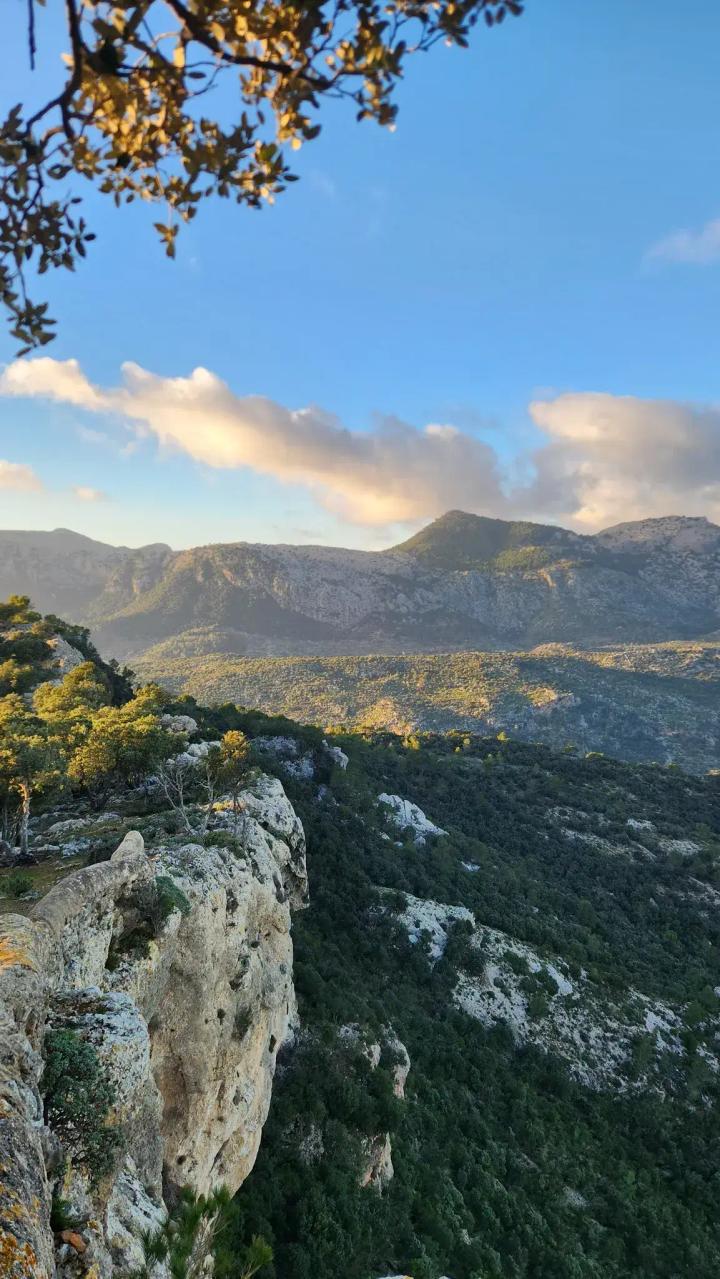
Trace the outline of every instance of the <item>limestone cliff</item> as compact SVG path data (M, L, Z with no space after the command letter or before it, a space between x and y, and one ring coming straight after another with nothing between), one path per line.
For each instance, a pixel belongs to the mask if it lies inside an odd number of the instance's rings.
M292 974L291 908L303 905L307 891L304 833L279 781L263 776L244 794L239 846L167 846L148 858L139 832L129 833L109 861L70 874L34 907L29 918L9 914L0 918L0 1273L9 1279L85 1275L98 1279L131 1274L143 1262L142 1235L159 1227L180 1187L202 1194L223 1184L234 1193L253 1166L269 1105L278 1049L292 1034L296 1015ZM69 1030L94 1051L114 1094L106 1123L120 1134L113 1168L95 1181L80 1161L70 1158L46 1120L41 1085L48 1031ZM50 1220L52 1199L64 1201L72 1217L71 1231ZM222 829L232 818L221 806L213 822ZM170 907L159 912L157 903L170 888Z

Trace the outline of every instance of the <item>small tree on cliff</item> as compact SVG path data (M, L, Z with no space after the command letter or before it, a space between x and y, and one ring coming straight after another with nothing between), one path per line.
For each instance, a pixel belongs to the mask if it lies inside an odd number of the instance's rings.
M213 770L216 792L230 794L232 802L233 820L233 832L237 835L239 815L239 795L247 775L250 757L250 744L244 733L238 730L230 730L223 735L220 745L216 750L211 766Z
M207 1196L196 1195L188 1188L183 1189L175 1207L162 1228L144 1239L145 1266L134 1274L133 1279L149 1279L156 1263L165 1262L173 1279L199 1279L213 1271L222 1275L232 1275L234 1279L250 1279L273 1260L273 1251L263 1238L256 1235L240 1255L233 1255L231 1259L218 1255L225 1222L225 1213L232 1199L226 1187L220 1186Z
M33 610L28 595L10 595L6 601L0 601L0 627L15 624L22 624L26 625L40 621L40 614Z
M91 729L95 713L110 700L109 686L92 662L85 662L70 670L58 684L47 682L39 686L33 696L33 709L46 725L49 733L61 742L70 757L86 742Z
M184 759L179 755L162 761L157 767L154 774L168 804L178 815L186 832L193 835L194 831L187 808L189 795L197 781L196 765L188 759Z
M32 800L35 796L59 791L64 787L66 760L59 741L51 737L43 720L29 712L19 694L12 694L0 700L0 791L3 795L4 825L8 826L11 811L14 807L19 835L19 844L24 858L28 857L29 824Z
M194 217L202 199L215 195L258 209L293 181L284 148L296 149L319 134L318 112L324 98L348 98L357 116L391 126L397 116L392 94L408 57L440 42L466 47L471 29L482 17L490 27L522 9L521 0L336 0L332 5L278 0L64 0L66 40L64 77L49 100L28 107L14 105L0 127L0 299L10 314L12 334L24 350L43 345L54 337L46 305L27 298L27 269L75 268L93 237L76 208L80 201L68 184L74 178L89 180L119 205L141 198L168 211L155 225L168 256L174 256L178 225ZM235 78L237 117L224 122L212 116L208 94L224 77ZM34 67L36 48L35 12L46 0L27 0L29 59Z

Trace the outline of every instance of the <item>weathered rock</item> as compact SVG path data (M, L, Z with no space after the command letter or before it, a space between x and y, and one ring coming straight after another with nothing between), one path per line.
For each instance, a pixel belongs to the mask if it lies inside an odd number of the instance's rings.
M383 793L378 796L378 801L386 810L390 819L395 827L400 830L411 829L416 845L421 846L425 843L427 835L440 836L448 833L432 822L417 805L397 795Z
M347 769L349 761L349 756L338 746L329 744L326 740L323 740L323 746L326 752L335 764L343 771Z
M307 891L304 834L279 781L262 777L240 798L243 812L238 851L195 844L162 850L150 861L140 833L128 833L109 861L70 874L33 908L30 918L3 915L0 927L0 1272L9 1279L69 1279L82 1271L98 1279L129 1273L143 1265L142 1236L159 1228L168 1212L162 1195L184 1186L203 1194L222 1184L235 1191L253 1166L269 1105L278 1049L293 1031L296 1014L292 979L291 904L303 904ZM43 1041L47 1028L70 1030L93 1047L115 1094L106 1123L121 1128L125 1145L114 1172L95 1187L80 1165L67 1167L51 1131L44 1127L40 1089ZM188 900L187 913L174 909L164 919L151 913L160 876L170 877ZM53 1189L71 1206L69 1228L55 1240L49 1225ZM227 806L218 813L218 825L227 817Z
M281 765L285 773L300 780L312 780L315 773L313 750L302 750L301 743L294 737L276 736L259 736L253 740L253 747L255 751L272 755Z
M181 714L163 714L161 717L161 724L163 728L172 733L176 733L182 735L191 736L198 732L198 725L196 720L190 716Z
M43 1029L47 983L42 971L48 953L43 939L23 916L7 915L0 919L0 1273L10 1279L49 1279L55 1271L53 1239L49 1223L51 1197L41 1137L42 1107L38 1085L43 1068L39 1050Z
M395 1060L392 1068L393 1082L393 1090L396 1097L402 1101L405 1096L405 1087L411 1067L410 1057L406 1047L390 1027L386 1032L385 1044Z
M61 1241L68 1244L78 1253L83 1254L87 1249L87 1243L82 1236L72 1230L69 1229L61 1231L59 1237Z
M380 1065L384 1054L390 1054L392 1061L393 1092L398 1099L404 1099L404 1091L411 1064L407 1049L390 1026L383 1029L382 1043L369 1037L356 1022L339 1027L338 1036L341 1042L357 1046L368 1061L371 1070L375 1071ZM390 1133L382 1133L364 1141L365 1162L359 1177L361 1187L371 1186L380 1193L394 1176L391 1137Z
M211 749L220 745L220 741L202 742L192 743L182 752L174 756L168 762L173 764L174 767L195 767L201 764Z
M52 651L53 665L57 672L51 682L58 683L71 671L87 660L83 654L60 635L55 635L48 641Z

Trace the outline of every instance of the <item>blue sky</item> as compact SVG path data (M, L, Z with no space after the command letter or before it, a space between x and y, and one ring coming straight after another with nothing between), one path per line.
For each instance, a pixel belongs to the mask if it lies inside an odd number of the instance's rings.
M295 418L270 438L267 463L237 450L237 464L220 466L208 451L121 412L27 394L0 397L0 459L32 469L39 487L0 487L0 524L6 527L70 527L115 542L165 540L179 546L214 540L322 541L361 546L384 546L448 503L499 514L519 513L588 527L622 518L684 510L718 516L720 481L718 421L703 407L718 402L718 317L720 294L720 229L701 230L720 216L717 167L720 15L714 0L628 5L625 0L578 6L563 0L528 0L526 15L493 31L478 30L468 52L441 48L409 65L395 133L355 123L351 108L335 105L323 112L323 134L295 157L302 180L262 214L221 203L207 206L180 239L177 262L165 261L144 210L116 212L98 197L87 204L99 237L82 272L49 280L47 290L60 335L47 353L57 360L75 359L92 384L116 388L127 360L163 378L188 378L196 365L208 369L240 398L259 394L283 410L319 406L354 434L345 465L356 473L337 483L315 459L332 434L312 439L313 463L294 470L274 465ZM470 481L461 482L457 452L434 489L429 472L447 465L437 450L416 459L426 424L452 425L468 450ZM42 89L26 70L21 41L1 58L3 106ZM382 423L390 416L412 427L388 447ZM396 477L407 455L409 480L419 491L410 497ZM197 404L196 432L215 406L202 397ZM13 343L1 333L0 361L13 361ZM106 493L106 501L76 496L75 487ZM670 457L653 471L656 440ZM688 242L664 241L687 228ZM531 414L534 400L551 407Z

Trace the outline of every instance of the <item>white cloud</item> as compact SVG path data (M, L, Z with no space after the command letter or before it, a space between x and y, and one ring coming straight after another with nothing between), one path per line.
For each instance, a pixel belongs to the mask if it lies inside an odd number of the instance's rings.
M112 446L112 439L105 433L79 424L76 428L77 436L87 443L102 446Z
M0 394L48 398L95 411L120 414L142 435L153 435L163 450L181 451L200 463L223 469L247 467L284 482L304 485L316 492L325 507L357 523L379 525L425 518L457 505L501 513L506 507L494 451L485 443L452 428L432 426L421 431L393 417L382 418L371 433L349 430L334 416L315 406L294 411L261 396L236 397L226 384L206 369L196 368L189 378L161 378L131 363L123 366L124 386L109 391L92 386L74 360L60 362L44 357L12 363L0 378Z
M38 396L88 409L98 409L103 408L100 395L92 387L81 370L77 360L58 361L50 357L40 357L30 360L17 360L6 367L0 377L0 394L19 396Z
M30 466L0 459L0 489L11 490L21 492L41 491L43 487L42 482Z
M72 492L77 499L84 502L93 503L107 501L109 496L103 491L89 486L80 485L74 486Z
M161 378L133 364L125 365L123 386L107 389L92 386L75 360L62 363L44 357L11 364L0 378L0 394L44 397L119 416L133 433L133 443L154 438L162 453L177 451L212 469L244 468L310 489L324 506L349 521L379 529L390 524L417 524L454 507L500 517L548 520L590 531L619 521L655 515L703 514L720 521L720 408L591 392L555 394L533 400L528 411L543 440L540 447L510 459L511 473L526 477L512 488L505 478L495 449L472 434L445 422L417 429L394 417L382 417L370 432L353 430L317 406L292 410L261 396L238 397L217 377L201 367L186 378Z
M705 265L720 260L720 218L706 222L699 230L682 229L668 235L650 247L645 256L646 261L662 260L669 262Z
M705 515L720 520L720 408L597 393L567 393L550 400L532 402L529 410L534 421L547 437L547 442L533 457L537 477L524 496L532 508L589 531L622 520L672 514Z

